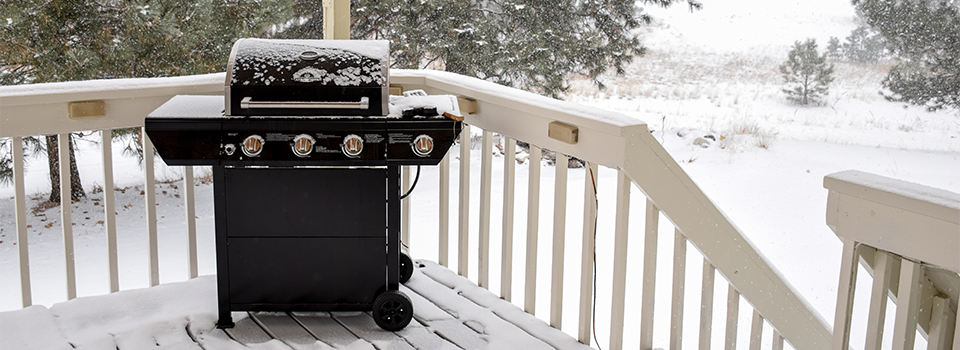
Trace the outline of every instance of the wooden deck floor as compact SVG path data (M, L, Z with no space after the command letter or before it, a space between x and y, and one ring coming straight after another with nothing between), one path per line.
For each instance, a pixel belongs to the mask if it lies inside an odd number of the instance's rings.
M186 330L191 339L201 348L210 350L235 347L240 344L247 348L264 349L373 349L381 350L396 349L410 350L419 349L590 349L568 335L548 326L547 324L447 269L432 262L419 262L417 271L401 290L414 302L414 320L403 330L394 333L381 330L375 323L369 312L253 313L235 313L236 327L232 329Z

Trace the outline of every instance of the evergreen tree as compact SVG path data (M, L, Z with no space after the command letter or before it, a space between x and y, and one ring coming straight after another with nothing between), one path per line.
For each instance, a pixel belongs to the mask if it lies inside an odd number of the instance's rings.
M823 97L827 95L829 85L833 80L833 64L827 65L826 60L826 53L822 56L818 54L815 39L808 39L804 42L796 41L788 56L788 60L780 66L780 70L783 75L787 87L781 91L787 94L788 100L801 105L807 105L811 103L819 103Z
M625 66L646 51L635 32L638 27L652 19L638 8L635 0L442 0L420 1L392 0L353 0L352 5L353 24L350 36L357 39L383 39L391 41L392 67L413 69L433 67L559 97L568 88L566 80L575 74L592 78L602 87L597 77L609 69L622 74ZM302 23L282 31L277 36L295 38L312 38L321 37L319 11L308 11L316 6L314 0L300 0ZM643 0L648 4L666 7L683 0ZM686 0L691 9L700 8L700 3L694 0Z
M921 105L933 110L949 107L960 108L960 3L948 0L853 0L854 4L863 15L871 27L880 32L901 61L890 72L882 84L893 93L884 95L887 99Z
M836 37L831 37L829 40L828 46L826 50L826 56L831 59L838 60L843 58L842 45L841 47L840 40Z
M0 10L0 45L0 85L109 78L173 76L223 71L233 42L240 37L262 35L268 26L289 15L282 12L282 0L201 0L193 2L144 0L117 1L113 0L29 0L4 2ZM59 201L59 158L55 136L47 136L46 143L34 138L26 138L47 153L52 185L51 201ZM74 158L72 136L70 155L72 198L83 197L82 187ZM9 164L0 159L0 180L10 173Z
M851 61L861 63L875 63L886 56L886 42L882 36L877 33L872 32L868 26L861 25L854 29L846 39L846 41L841 47L844 57Z

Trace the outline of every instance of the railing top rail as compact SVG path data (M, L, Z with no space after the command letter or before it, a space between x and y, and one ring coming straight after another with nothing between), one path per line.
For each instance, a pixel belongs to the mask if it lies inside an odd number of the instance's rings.
M824 188L829 190L857 196L864 199L927 215L960 225L960 194L941 189L899 180L855 170L848 170L827 175L824 179Z
M116 79L0 86L0 137L17 137L53 134L86 130L111 129L143 126L143 117L174 96L180 94L222 94L224 90L224 73L200 75L179 77ZM103 101L106 115L93 117L70 118L69 111L71 101Z
M826 220L828 225L841 238L863 243L919 261L960 273L960 257L955 252L960 243L960 194L944 190L853 170L849 170L828 175L824 179L824 187L829 190Z
M196 93L224 92L224 73L213 73L209 74L174 77L146 78L128 78L29 84L0 86L0 98L3 106L14 106L41 102L46 103L67 102L88 99L112 99L126 97L151 96L172 88L192 87L200 91Z

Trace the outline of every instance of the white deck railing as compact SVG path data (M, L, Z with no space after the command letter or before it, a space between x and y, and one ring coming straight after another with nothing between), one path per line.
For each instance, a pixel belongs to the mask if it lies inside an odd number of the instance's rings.
M888 296L896 301L892 349L912 349L918 329L927 337L928 350L960 349L960 323L956 317L960 289L960 194L856 171L845 171L825 176L824 185L829 191L827 206L827 224L844 243L834 331L833 350L849 349L852 310L859 262L873 277L864 350L879 350L882 342Z
M796 349L824 349L830 347L832 336L826 324L692 181L649 132L646 124L619 114L571 104L480 80L443 72L393 70L390 83L435 94L455 94L476 102L476 113L467 115L465 132L461 133L461 145L470 144L470 127L482 128L478 230L471 230L470 169L470 147L461 147L458 202L457 271L467 277L471 254L478 253L477 284L490 289L490 275L500 275L500 296L509 301L513 295L512 275L524 271L524 310L532 314L544 314L535 310L537 289L550 288L549 324L562 328L563 277L577 274L564 271L565 230L582 230L577 339L589 345L593 302L595 226L598 211L615 210L612 293L610 311L609 349L621 349L625 339L638 340L642 349L652 348L657 264L658 246L659 217L663 216L675 225L671 315L670 327L656 326L657 332L669 332L670 349L679 349L683 333L686 247L688 242L703 256L703 276L699 306L700 349L707 349L719 333L712 332L715 277L716 270L728 281L727 314L723 336L725 349L735 349L737 342L740 296L754 308L749 349L759 349L765 322L773 329L772 349L782 349L784 338ZM212 74L193 77L113 80L109 86L97 81L0 87L0 137L13 137L17 219L23 306L31 305L30 279L23 181L22 136L59 134L62 145L68 132L83 130L106 130L142 126L145 115L176 94L223 94L223 74ZM520 268L513 262L515 162L505 156L502 228L501 272L490 271L491 212L496 204L491 199L493 133L504 135L508 151L519 140L530 143L531 149L527 197L526 260ZM583 227L566 227L567 155L588 161L588 174L597 174L600 165L618 171L615 202L596 204L593 176L584 176ZM550 285L541 285L537 282L540 197L540 150L545 148L558 152L555 180ZM450 153L439 169L439 263L449 266L450 220ZM151 156L145 162L145 185L151 286L159 283L153 167ZM636 280L642 284L639 332L624 332L626 286ZM104 191L111 291L118 290L112 191ZM62 217L69 299L77 296L72 260L70 205L64 205ZM71 101L103 101L106 112L102 117L68 118ZM629 216L631 187L637 186L647 199L642 231L628 229L640 223ZM579 143L569 144L548 137L548 124L557 121L579 128ZM627 243L639 239L643 242L642 273L627 274ZM109 132L103 132L104 189L113 189ZM403 241L409 242L409 207L405 203ZM196 275L196 245L190 244L191 277ZM195 243L194 215L187 214L188 234ZM188 213L193 207L193 195L183 196ZM478 235L479 248L470 247L471 235ZM145 155L153 151L149 140L144 138ZM60 188L69 199L69 180ZM404 186L409 183L409 171L404 171ZM188 168L184 181L193 181ZM192 184L183 187L192 192Z

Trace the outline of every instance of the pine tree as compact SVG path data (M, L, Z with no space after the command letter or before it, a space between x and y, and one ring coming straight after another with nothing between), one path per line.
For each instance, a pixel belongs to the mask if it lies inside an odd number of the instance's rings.
M868 27L863 24L854 29L847 38L841 49L845 58L851 61L861 63L875 63L886 56L886 42L882 36L874 32Z
M926 106L930 111L947 107L960 108L960 2L945 0L855 0L854 4L867 20L867 24L882 34L900 61L889 73L883 84L892 93L884 95L888 100L897 101Z
M826 53L822 56L818 54L815 39L808 39L803 43L797 40L788 55L788 60L780 66L780 70L783 75L787 87L781 91L787 94L787 99L801 105L807 105L811 103L818 103L828 94L828 86L833 80L833 64L827 65L826 60Z
M1 85L110 78L171 76L218 72L223 71L233 41L241 37L262 35L269 26L288 16L282 9L283 0L236 0L228 1L204 0L187 2L168 0L93 1L85 0L28 0L5 2L0 10L0 50L0 81ZM59 158L55 136L47 136L46 143L34 137L24 139L39 146L35 151L46 152L51 176L51 201L59 201ZM76 199L84 196L71 143L70 158L72 197ZM0 158L0 181L9 182L10 166L6 156Z
M383 39L391 41L392 67L416 69L432 67L559 97L568 88L567 79L577 75L589 77L602 87L598 77L610 68L620 75L628 63L645 52L635 30L652 19L638 8L636 0L511 0L497 1L475 0L442 0L420 1L394 0L354 0L352 4L353 23L350 37L357 39ZM321 36L319 11L309 11L317 5L315 0L299 0L302 25L296 25L281 32L277 36L295 38L315 38ZM683 0L644 0L646 4L666 7ZM694 0L685 0L692 9L700 8L700 3Z

